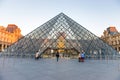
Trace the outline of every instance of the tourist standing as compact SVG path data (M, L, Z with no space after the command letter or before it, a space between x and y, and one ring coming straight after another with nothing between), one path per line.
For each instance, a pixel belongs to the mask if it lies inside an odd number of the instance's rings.
M58 50L56 54L57 61L58 63L59 58L59 54Z
M39 51L37 51L35 55L35 58L36 60L39 59Z
M81 61L84 62L85 54L82 50L81 57Z
M79 52L78 58L78 62L81 62L81 54Z

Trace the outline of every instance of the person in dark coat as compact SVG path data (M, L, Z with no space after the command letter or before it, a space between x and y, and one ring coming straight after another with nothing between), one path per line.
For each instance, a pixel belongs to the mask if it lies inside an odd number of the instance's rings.
M58 50L56 54L57 61L58 63L59 58L59 54Z

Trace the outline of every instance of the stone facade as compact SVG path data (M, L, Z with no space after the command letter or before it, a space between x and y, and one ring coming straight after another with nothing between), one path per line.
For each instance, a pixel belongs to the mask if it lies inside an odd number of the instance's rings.
M113 47L115 49L120 52L120 32L118 32L115 26L111 26L109 27L105 30L104 31L102 37L101 35L101 39L102 39L107 43Z
M7 27L1 26L0 27L0 51L2 51L10 45L15 42L22 37L21 31L20 28L17 28L19 27L14 24L8 24L8 26Z

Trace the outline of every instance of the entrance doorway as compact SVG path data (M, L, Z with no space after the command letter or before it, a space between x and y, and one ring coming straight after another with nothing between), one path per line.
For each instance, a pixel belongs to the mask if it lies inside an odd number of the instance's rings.
M79 53L78 52L78 51L74 49L75 48L70 49L58 48L60 49L56 48L58 49L49 48L45 50L42 55L43 57L47 57L51 58L56 57L57 50L59 53L61 58L77 58Z

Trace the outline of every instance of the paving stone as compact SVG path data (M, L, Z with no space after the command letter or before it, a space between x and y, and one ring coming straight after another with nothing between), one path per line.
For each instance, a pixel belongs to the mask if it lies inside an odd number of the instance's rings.
M6 58L0 57L0 80L120 80L120 60L85 60L85 62L78 62L77 59L60 59L57 63L56 59L43 59L35 60L31 58Z

